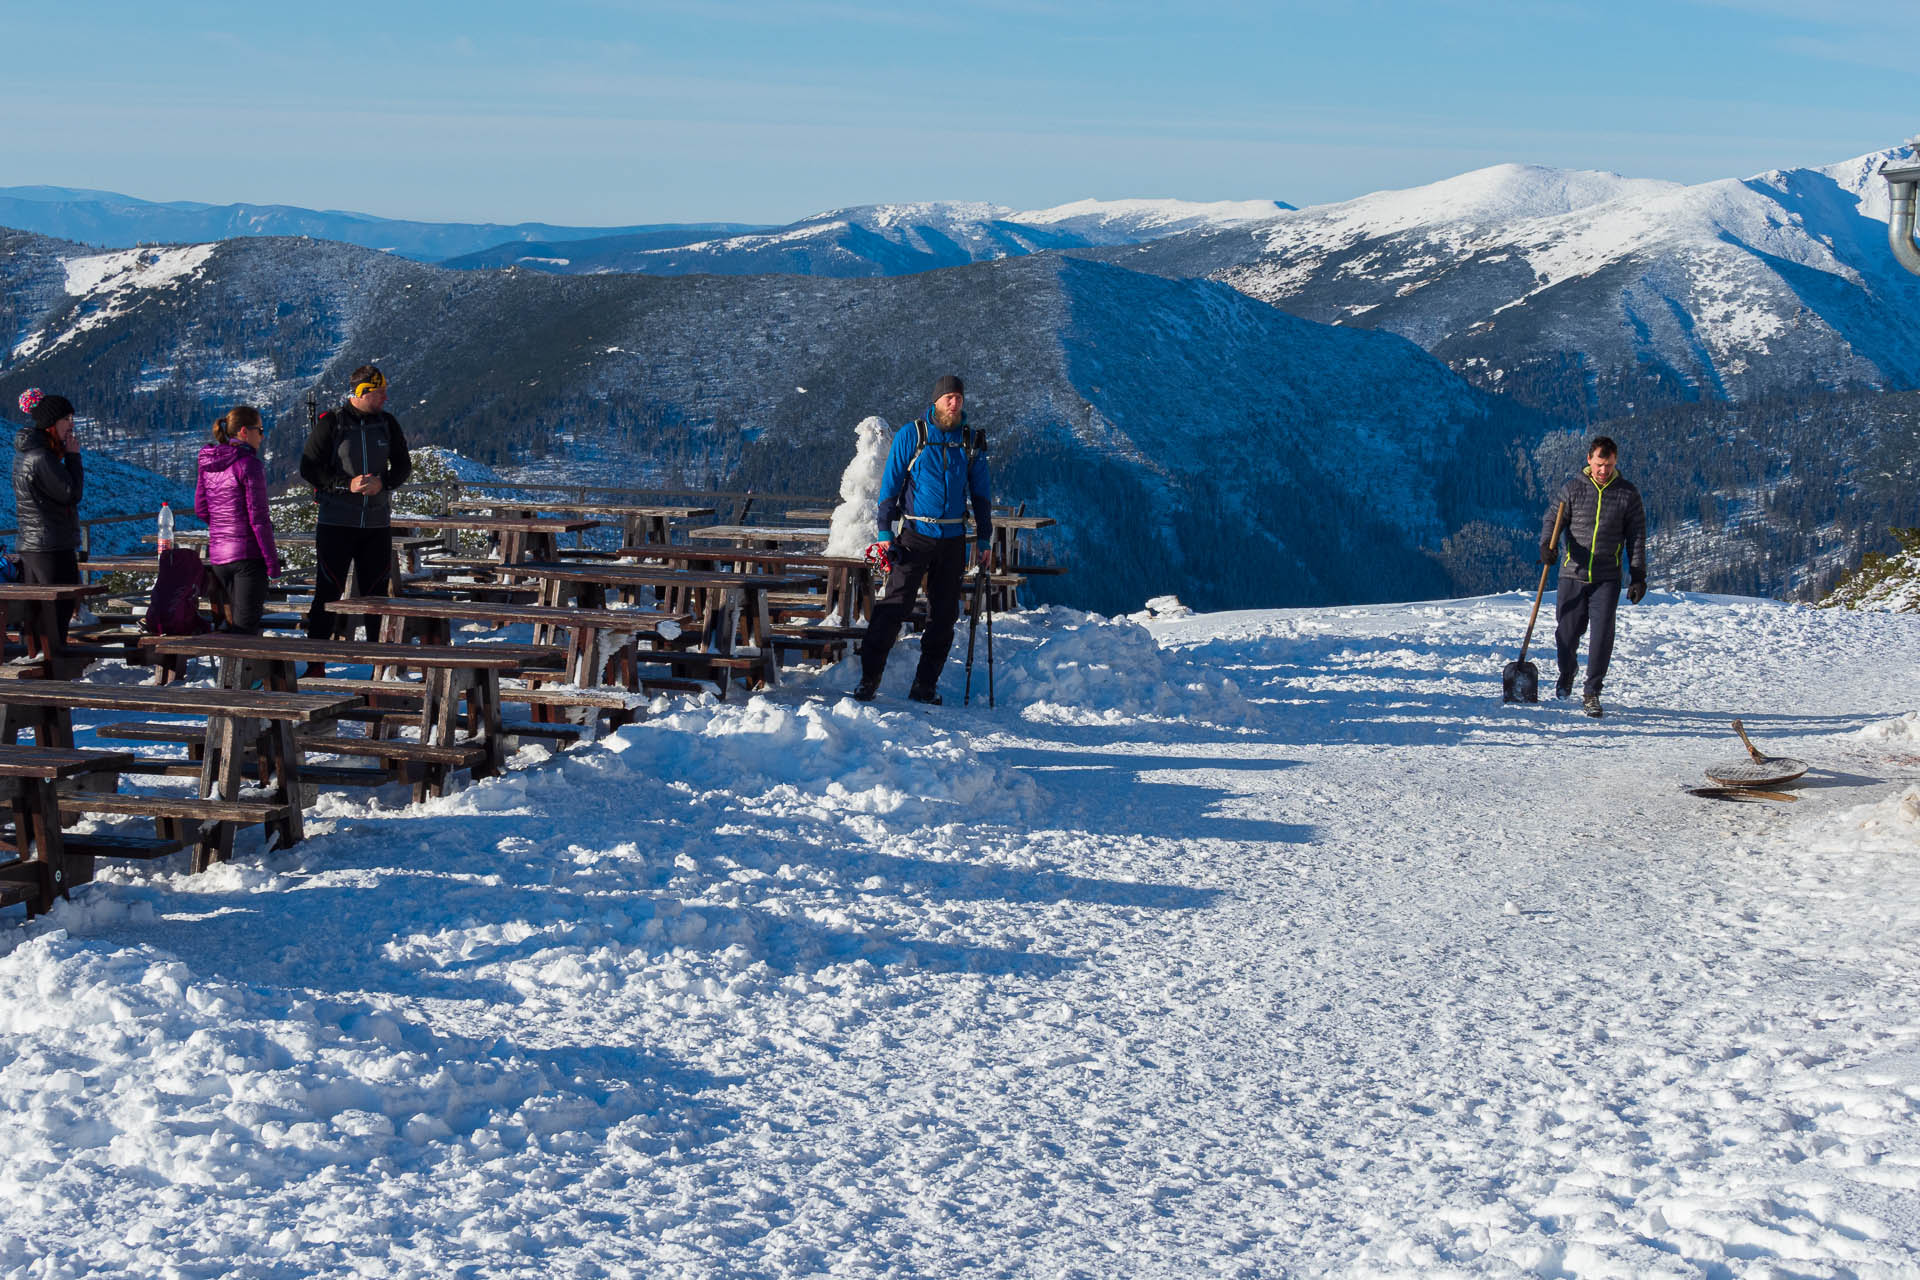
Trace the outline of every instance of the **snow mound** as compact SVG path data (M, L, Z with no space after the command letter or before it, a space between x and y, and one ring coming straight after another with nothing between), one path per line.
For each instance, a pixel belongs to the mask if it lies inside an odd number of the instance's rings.
M1878 742L1913 742L1920 739L1920 711L1914 711L1890 720L1882 721L1868 726L1858 732L1857 737L1863 740Z
M1920 848L1920 786L1910 786L1901 794L1847 810L1830 819L1825 833L1812 842L1818 852L1833 853L1895 852L1910 854Z
M17 1174L30 1162L43 1190L71 1194L86 1180L121 1174L176 1188L225 1188L297 1181L335 1165L417 1165L432 1149L462 1148L480 1160L552 1135L610 1128L650 1111L659 1099L614 1077L593 1081L591 1093L553 1064L501 1044L450 1036L396 1010L373 1012L282 990L271 994L199 972L181 960L149 947L113 945L56 930L22 943L0 959L0 980L11 994L0 1011L0 1034L21 1048L0 1062L0 1090L12 1119L0 1141L0 1154ZM31 1158L51 1141L61 1153L57 1162Z
M754 808L807 811L821 816L866 814L936 823L990 819L1013 821L1025 816L1038 794L1030 780L1018 771L983 762L960 735L910 713L862 705L848 698L788 705L757 696L744 704L716 703L692 705L622 729L604 740L617 772L700 793L732 794Z
M1261 718L1259 710L1247 701L1233 681L1160 646L1151 633L1134 621L1056 607L1046 607L1017 614L996 615L996 697L1021 709L1022 718L1039 723L1089 725L1152 721L1251 727ZM980 656L977 652L975 680L980 683Z

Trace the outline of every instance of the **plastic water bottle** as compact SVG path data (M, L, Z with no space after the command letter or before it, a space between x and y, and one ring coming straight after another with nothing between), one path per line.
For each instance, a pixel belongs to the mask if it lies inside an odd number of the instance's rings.
M163 555L174 547L174 518L168 503L164 501L158 516L157 544L159 553Z

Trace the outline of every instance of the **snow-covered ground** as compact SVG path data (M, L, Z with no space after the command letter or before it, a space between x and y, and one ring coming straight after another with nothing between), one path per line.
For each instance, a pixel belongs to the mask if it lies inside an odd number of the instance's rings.
M112 870L45 919L0 922L0 1277L1191 1276L1195 1275L1906 1276L1920 1274L1920 884L1920 618L1659 594L1627 610L1604 722L1563 703L1502 707L1498 680L1525 620L1526 598L1112 621L1052 609L998 620L995 709L960 706L959 649L938 710L903 702L912 642L871 707L840 698L851 671L796 676L774 696L735 704L660 703L646 722L426 805L329 793L299 847L189 876L167 866ZM1767 748L1814 765L1793 805L1712 803L1680 790L1738 751L1733 715Z

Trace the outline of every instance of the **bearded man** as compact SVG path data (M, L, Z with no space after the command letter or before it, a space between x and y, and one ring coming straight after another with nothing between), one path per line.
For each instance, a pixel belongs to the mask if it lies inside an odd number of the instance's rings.
M959 376L947 375L937 380L928 416L903 426L893 439L877 497L877 558L889 566L885 588L875 605L861 648L862 676L853 696L867 702L877 693L887 658L923 580L930 603L918 667L908 696L915 701L939 705L938 680L951 649L965 570L970 562L965 515L970 498L974 515L972 562L983 572L992 571L991 502L983 433L970 428L964 414L965 389Z

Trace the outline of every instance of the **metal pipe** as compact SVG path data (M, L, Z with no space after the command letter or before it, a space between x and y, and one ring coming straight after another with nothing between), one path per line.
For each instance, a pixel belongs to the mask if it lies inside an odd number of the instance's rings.
M1920 245L1915 242L1916 189L1920 187L1920 163L1896 168L1889 164L1882 167L1880 174L1889 182L1891 201L1889 232L1890 247L1897 261L1910 272L1920 276Z

